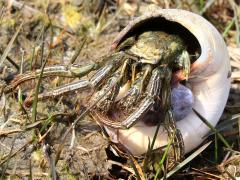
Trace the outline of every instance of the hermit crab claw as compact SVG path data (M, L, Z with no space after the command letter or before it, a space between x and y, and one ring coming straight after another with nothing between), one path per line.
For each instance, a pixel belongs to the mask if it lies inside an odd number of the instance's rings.
M194 98L194 103L193 108L205 118L214 126L216 125L223 111L228 97L230 86L230 67L227 49L223 39L215 27L202 17L196 14L184 10L176 9L158 9L137 18L130 22L119 34L113 43L111 48L111 52L125 39L135 32L136 29L140 29L144 30L144 26L148 26L150 25L154 28L167 28L171 31L176 32L182 36L191 47L200 47L200 57L191 65L190 74L188 80L188 86L192 91ZM155 126L147 126L143 121L139 121L134 126L129 129L123 130L106 127L106 130L113 142L118 142L125 146L129 151L135 155L146 153L149 144L149 140L152 141L157 127ZM177 127L180 131L183 137L185 153L189 152L195 148L203 142L205 136L210 130L200 119L192 109L189 114L183 119L177 122ZM167 145L169 139L168 134L164 128L160 127L157 138L154 145L155 149Z

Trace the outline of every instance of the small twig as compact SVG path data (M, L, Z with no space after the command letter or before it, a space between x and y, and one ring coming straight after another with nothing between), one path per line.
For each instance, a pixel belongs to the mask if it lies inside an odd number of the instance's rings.
M73 148L76 136L75 127L75 125L73 125L72 131L72 135L71 142L69 148L70 149L72 149Z
M0 130L0 136L3 136L4 134L4 136L15 133L21 132L24 130L20 129L7 129L3 130Z
M43 140L52 129L54 127L55 123L53 123L48 129L45 134L40 137L38 141L39 142L43 141Z
M88 154L89 156L90 152L95 151L97 151L103 147L107 145L108 144L102 144L100 145L90 149L85 148L81 146L77 146L75 149L82 151L84 152L80 153L79 154L79 155L86 154Z
M132 174L135 174L134 170L132 168L125 166L122 164L118 162L112 160L108 160L109 163L119 166L126 170Z

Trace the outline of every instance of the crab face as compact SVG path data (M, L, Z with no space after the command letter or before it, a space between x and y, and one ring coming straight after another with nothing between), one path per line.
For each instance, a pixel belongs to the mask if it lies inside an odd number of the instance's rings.
M160 63L161 61L165 61L177 60L179 55L184 51L186 47L185 46L183 41L179 36L171 34L161 31L146 31L148 32L144 32L138 36L136 41L135 43L129 50L131 53L139 57L141 62L143 63L156 64Z

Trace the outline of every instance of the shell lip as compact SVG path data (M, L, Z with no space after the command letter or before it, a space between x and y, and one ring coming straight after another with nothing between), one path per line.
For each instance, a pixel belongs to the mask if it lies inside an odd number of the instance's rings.
M198 40L197 39L189 29L179 22L172 19L168 19L168 18L161 14L159 14L159 17L152 17L148 19L145 18L143 19L139 17L134 20L125 27L114 40L112 44L112 46L110 50L115 50L115 49L122 41L136 33L136 32L140 34L141 33L148 30L157 31L162 31L173 34L177 34L178 35L183 39L190 42L194 41L198 42ZM200 47L199 43L198 45L195 45ZM138 21L142 20L142 22Z
M202 59L209 59L203 56L208 53L204 53L201 51L206 51L206 47L202 45L201 41L197 37L196 33L194 33L182 23L168 15L166 15L162 12L161 11L157 11L157 15L151 16L149 14L144 16L144 18L141 16L135 19L128 24L119 34L114 40L110 49L110 52L113 52L118 46L118 45L126 39L134 34L143 32L147 30L160 31L164 31L168 33L175 34L179 35L184 41L187 46L187 50L191 56L191 60L193 65L191 68L192 72L193 71L197 68L202 64ZM195 55L199 57L194 59Z

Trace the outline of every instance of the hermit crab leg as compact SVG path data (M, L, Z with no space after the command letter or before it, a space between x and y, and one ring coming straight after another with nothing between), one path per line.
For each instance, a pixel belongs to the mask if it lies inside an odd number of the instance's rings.
M162 79L165 78L161 73L162 69L163 68L156 68L152 71L152 75L150 81L150 82L147 87L146 92L145 91L146 96L141 102L138 109L131 113L127 118L127 119L121 122L111 122L106 119L105 118L101 119L101 122L114 128L116 128L127 129L131 127L139 120L146 115L147 112L152 108L155 103L156 99L158 99L159 94L160 95L162 83Z
M84 90L88 89L92 87L91 85L93 85L87 80L79 80L79 81L71 83L61 86L49 91L45 92L42 93L38 95L38 100L42 100L55 97L65 93L70 92L76 90ZM29 96L24 102L26 106L30 106L32 103L34 98L33 96Z
M80 78L85 76L90 73L90 72L98 69L105 64L108 64L108 68L110 65L113 69L113 67L115 68L119 66L124 54L120 52L116 53L113 54L113 55L106 57L103 58L102 61L94 63L82 65L71 65L67 66L63 65L56 65L44 68L43 74L43 78L46 77L57 76L73 78L76 77ZM8 93L14 90L17 86L26 81L28 81L36 78L40 76L41 70L37 70L33 72L31 71L24 74L17 75L10 84L4 88L4 93ZM73 86L77 88L78 87L73 84L69 86ZM102 74L101 72L104 70L100 70L102 71L97 74ZM110 64L114 65L116 66L111 66L112 65ZM64 92L66 91L61 91Z
M82 80L61 86L49 91L49 92L40 93L38 99L41 100L46 99L50 97L53 97L58 96L65 93L76 90L84 90L88 88L93 88L95 87L104 80L108 77L124 62L126 58L124 53L119 52L114 54L109 57L108 58L107 64L98 70L97 71L89 80ZM27 98L25 102L27 106L31 105L33 98L32 96L31 96Z
M127 68L129 63L131 63L131 59L126 58L126 60L124 61L122 66L114 73L112 75L104 84L101 88L101 90L95 93L93 97L90 99L94 102L96 102L100 95L104 94L106 95L97 103L97 108L104 112L105 112L113 107L112 106L116 99L119 93L119 91L121 87L121 85L125 83L124 81L126 81L125 76L126 78L128 77L128 73ZM113 88L110 88L111 87Z
M132 71L132 76L136 74L136 76L132 81L131 86L126 94L121 97L118 96L116 103L119 109L124 109L125 112L131 112L131 109L137 104L139 104L139 102L142 98L143 97L142 94L145 89L143 86L146 85L148 79L150 79L152 72L152 65L149 64L145 65L139 73L133 72ZM132 66L132 67L135 66L136 63L135 62Z
M168 159L169 167L170 167L175 165L177 160L177 162L183 161L182 160L184 156L184 143L182 135L180 131L177 127L172 111L171 102L171 88L170 86L172 74L171 70L167 67L161 67L162 70L160 72L163 78L161 91L160 96L160 106L163 109L161 113L165 114L164 121L164 127L167 132L169 138L173 140L172 142L173 148L174 146L173 151L174 158L172 162L171 163ZM156 111L158 107L155 107Z
M43 78L48 77L57 76L73 78L74 77L82 77L94 70L98 69L100 64L94 63L91 64L83 65L72 65L68 66L64 65L56 65L44 68L43 74ZM14 90L17 86L25 82L36 78L40 76L41 70L37 70L33 72L31 71L24 74L17 75L13 80L10 85L7 86L4 90L5 93L9 93L9 92Z

